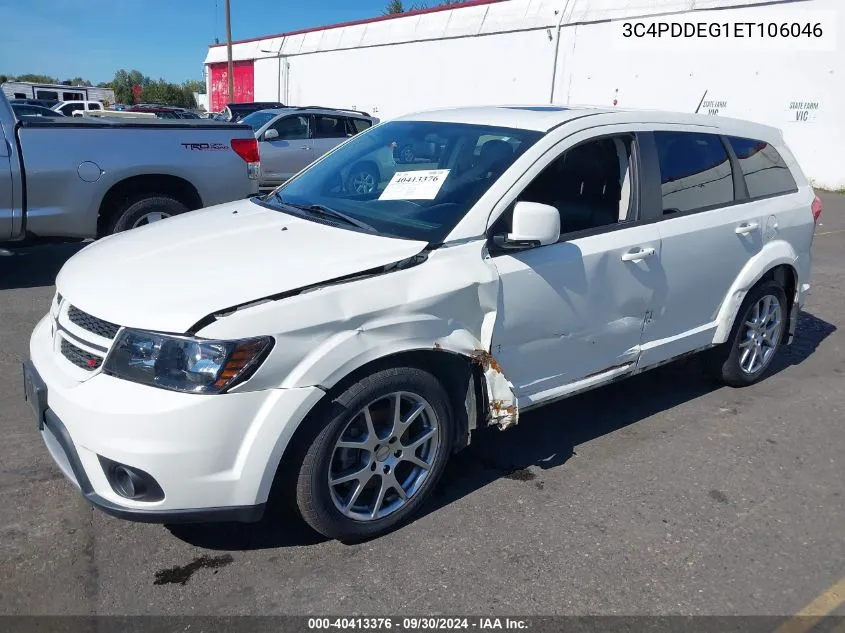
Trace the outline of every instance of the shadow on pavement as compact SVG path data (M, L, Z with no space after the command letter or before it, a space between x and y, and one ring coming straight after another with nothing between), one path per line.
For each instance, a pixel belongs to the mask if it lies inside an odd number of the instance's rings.
M328 540L310 528L294 510L286 510L287 506L282 502L270 504L261 521L254 523L220 523L171 525L165 526L174 536L194 546L215 550L238 551L313 545Z
M72 243L18 247L0 244L0 290L41 287L54 285L58 272L67 260L84 247L87 243L78 242Z
M529 482L541 489L541 472L561 466L575 454L574 447L703 396L723 387L705 375L698 360L694 357L685 359L527 413L521 417L518 425L510 430L485 429L475 434L469 447L451 459L429 502L418 516L425 516L503 477ZM278 504L272 513L256 524L217 524L172 526L168 528L177 537L196 546L218 550L238 550L310 545L327 540L311 530L294 512L281 510ZM781 350L770 371L771 376L806 360L829 335L836 331L836 326L805 312L800 313L796 339L790 347ZM496 508L491 508L491 521Z

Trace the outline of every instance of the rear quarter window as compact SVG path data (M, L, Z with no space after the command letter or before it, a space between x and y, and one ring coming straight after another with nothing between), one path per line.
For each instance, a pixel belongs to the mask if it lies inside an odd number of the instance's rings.
M796 182L788 167L776 148L766 142L747 138L733 137L727 138L736 156L745 180L750 199L794 192L797 188Z
M372 124L369 120L354 118L347 119L352 127L351 133L356 134L362 132L370 128Z

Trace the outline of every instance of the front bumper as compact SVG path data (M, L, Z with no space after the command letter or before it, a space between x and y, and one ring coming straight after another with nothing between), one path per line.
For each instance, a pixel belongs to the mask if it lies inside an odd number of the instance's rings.
M178 393L140 385L99 373L82 382L70 378L61 365L62 359L55 353L48 316L37 325L30 343L30 373L47 390L41 435L56 464L92 504L112 515L133 520L154 522L250 521L260 519L280 460L294 431L324 393L318 388L260 390L210 396ZM120 495L107 475L101 457L148 473L162 489L164 498L154 501L133 500Z

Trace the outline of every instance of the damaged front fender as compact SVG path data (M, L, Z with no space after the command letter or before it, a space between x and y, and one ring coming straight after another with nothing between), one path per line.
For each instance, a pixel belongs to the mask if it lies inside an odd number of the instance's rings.
M204 324L198 335L214 338L241 337L274 333L277 343L260 369L238 389L319 387L329 390L352 373L375 361L401 353L440 350L460 355L480 369L483 404L479 403L478 416L504 429L518 422L518 404L513 387L499 363L490 353L493 330L496 321L500 287L497 270L484 258L484 242L478 241L432 251L424 263L375 276L369 276L312 288L305 292L268 301L217 316L213 322Z
M489 409L491 423L505 429L518 423L519 414L518 405L518 400L514 392L512 383L506 378L498 362L488 350L478 349L472 353L472 360L479 365L483 373L488 400L487 405Z

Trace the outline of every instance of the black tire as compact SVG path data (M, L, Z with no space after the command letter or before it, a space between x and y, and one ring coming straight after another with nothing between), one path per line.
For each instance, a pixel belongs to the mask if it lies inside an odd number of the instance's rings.
M349 172L346 183L346 188L348 192L358 194L368 194L377 191L380 180L380 175L378 169L373 165L369 163L358 163Z
M705 357L705 368L712 377L725 384L734 387L744 387L760 381L767 373L785 337L785 333L788 326L788 306L785 292L781 285L774 281L765 281L757 285L750 290L741 305L727 341L707 353ZM755 306L767 296L774 296L780 305L780 331L773 344L773 351L759 369L750 374L741 367L742 356L745 350L740 346L747 338L748 327L745 323L752 318Z
M190 209L181 202L164 194L148 194L150 195L137 196L126 200L114 214L108 230L109 234L117 233L131 229L148 214L157 213L170 217L184 213Z
M416 156L413 145L406 145L399 150L398 157L398 162L401 162L403 164L410 164L414 163L417 157Z
M296 503L303 518L313 529L327 537L347 542L357 542L383 534L394 529L411 517L426 500L439 478L452 451L454 424L452 412L446 391L438 380L428 372L414 368L392 368L377 372L354 383L337 396L323 412L311 420L311 441L305 440L304 453L296 480ZM437 418L439 445L424 479L405 504L386 516L376 519L356 520L343 514L333 500L333 493L329 485L329 477L335 446L348 425L363 408L395 392L406 392L422 397L430 406ZM375 485L382 486L382 475L377 475L379 480Z

